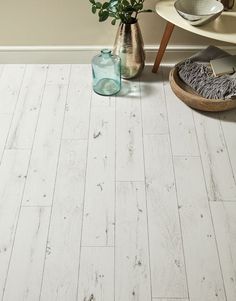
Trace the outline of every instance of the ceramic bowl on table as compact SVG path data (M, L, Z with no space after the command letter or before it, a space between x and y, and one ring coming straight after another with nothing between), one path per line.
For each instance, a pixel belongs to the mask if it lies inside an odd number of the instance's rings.
M188 21L191 25L198 26L206 24L215 19L221 14L224 9L224 8L223 4L219 1L215 0L193 0L195 1L187 0L176 0L174 4L174 7L181 17Z

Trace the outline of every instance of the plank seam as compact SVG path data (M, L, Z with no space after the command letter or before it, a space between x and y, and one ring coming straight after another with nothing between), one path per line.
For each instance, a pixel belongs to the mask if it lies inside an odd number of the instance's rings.
M142 96L142 89L140 83L140 78L139 80L139 89L140 97L139 95L140 107L140 111L142 130L142 141L143 155L143 159L144 177L144 185L145 197L146 213L147 231L148 249L148 259L149 267L150 287L150 291L151 301L153 297L152 281L151 264L151 256L150 245L150 241L149 228L150 230L149 223L148 209L147 198L147 190L146 173L145 154L144 140L144 136L143 121L143 115Z
M216 237L216 233L214 225L212 213L210 204L210 200L207 187L206 178L204 170L203 162L200 149L199 137L198 137L196 125L195 119L193 111L191 111L194 124L195 131L198 147L199 152L200 156L201 167L203 175L205 187L206 194L208 199L208 205L211 221L214 237L216 249L219 265L220 271L223 287L224 292L225 300L227 300L227 296L226 292L225 283L223 275L221 263L220 258L218 245Z
M169 115L166 98L167 98L164 82L164 76L163 71L161 68L162 80L164 88L164 96L166 108L167 116L167 121L169 133L169 139L171 155L172 165L172 169L174 177L175 188L175 192L177 204L177 209L179 206L179 200L178 196L176 180L176 176L174 164L174 159L172 147L172 141L171 136L169 119ZM187 273L186 264L186 258L184 246L184 241L183 236L182 225L179 210L178 211L178 218L180 227L181 239L182 251L183 255L184 267L185 275L185 279L187 290L187 295L188 293L187 299L189 299L189 289Z
M234 171L231 159L229 152L228 146L225 136L224 130L222 124L222 120L221 115L222 114L218 113L219 118L220 126L223 136L224 141L226 148L226 149L228 156L231 169L231 170L233 177L235 185L236 185L236 181Z
M87 175L88 163L89 144L89 139L91 122L91 118L92 102L92 89L90 89L90 98L89 117L89 122L87 136L87 144L86 159L85 172L84 176L85 180L84 182L83 201L81 217L81 224L80 241L80 245L79 262L77 276L76 297L76 300L78 300L79 281L80 277L81 258L82 248L83 227L84 219L85 204L86 188Z
M16 223L16 226L13 240L11 252L8 265L6 277L4 285L3 295L2 296L2 301L4 298L5 288L6 286L9 270L11 262L12 255L14 247L15 239L17 231L19 221L21 210L24 194L25 189L27 180L28 172L29 171L31 155L32 155L33 145L37 128L37 126L39 118L42 102L43 97L45 89L47 76L48 74L48 70L47 70L45 78L44 86L43 91L41 97L40 109L39 110L38 116L33 139L31 149L29 156L28 164L26 174L26 178L23 187L20 205ZM9 128L8 136L10 131L11 126ZM11 123L13 120L14 114L13 114ZM24 75L22 79L22 83L23 85L23 81ZM6 143L7 143L8 138L7 136ZM18 96L19 98L20 93L20 91ZM26 72L26 66L25 68L25 72ZM23 74L25 75L25 73ZM22 88L22 85L21 86ZM15 107L16 109L16 106ZM6 147L6 144L5 145Z
M58 152L57 157L57 161L56 172L53 187L52 202L51 206L51 210L49 220L49 225L47 233L46 248L45 247L44 261L42 275L40 289L39 301L41 298L42 291L44 276L46 260L46 256L47 254L46 250L48 242L51 226L51 221L53 209L54 199L55 192L57 180L58 168L60 160L61 149L62 141L63 130L64 126L65 116L65 107L67 103L69 87L70 83L71 74L71 70L72 68L70 64L70 69L68 78L67 89L65 100L65 104L64 108L63 117L61 128L60 139L60 143Z

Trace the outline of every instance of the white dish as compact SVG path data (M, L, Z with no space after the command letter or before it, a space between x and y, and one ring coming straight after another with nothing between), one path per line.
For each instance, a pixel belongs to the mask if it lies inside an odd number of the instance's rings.
M179 15L186 20L192 25L197 26L203 25L215 19L221 14L224 9L223 5L220 1L214 0L179 0L175 1L174 6Z

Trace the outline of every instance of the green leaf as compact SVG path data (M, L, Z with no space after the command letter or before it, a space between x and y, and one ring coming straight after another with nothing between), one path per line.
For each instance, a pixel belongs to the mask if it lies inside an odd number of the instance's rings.
M125 6L129 6L130 4L128 0L123 0L123 5Z
M134 10L134 8L130 5L128 5L122 9L124 10L122 11L127 12L133 12Z
M96 8L99 9L103 8L102 7L102 4L99 2L96 3Z
M107 11L102 11L99 17L99 22L104 22L106 19L107 21L107 19L109 16L109 12Z
M95 14L96 12L96 5L93 5L92 8L92 13Z
M91 2L89 3L95 4L95 0L88 0Z
M134 10L137 12L141 10L142 10L143 6L142 4L138 4L134 5Z
M109 7L110 3L108 2L104 2L102 6L102 9L107 9Z
M135 0L131 0L131 5L134 6L136 2Z
M116 19L113 19L111 22L112 25L115 25L116 23Z

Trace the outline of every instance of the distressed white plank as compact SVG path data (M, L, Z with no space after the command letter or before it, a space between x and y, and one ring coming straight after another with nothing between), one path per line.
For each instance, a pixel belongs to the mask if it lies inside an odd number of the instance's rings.
M113 96L108 97L108 96L105 97L101 95L99 95L92 91L92 106L95 107L111 107L115 106L115 97Z
M5 65L5 66L2 73L0 83L0 113L3 114L12 114L16 105L22 82L24 75L25 69L25 65L17 65L14 64L10 65Z
M49 68L47 78L47 85L68 85L68 79L71 66L67 64L51 64L53 65L49 65Z
M115 179L115 107L93 107L91 113L90 130L88 152L88 157L86 183L86 188L84 210L83 234L82 243L83 246L110 246L114 244L114 219Z
M151 300L156 301L189 301L189 299L188 299L176 298L178 299L174 298L169 299L167 298L168 299L164 298L154 298Z
M32 147L33 139L37 122L44 89L48 66L44 65L27 65L26 70L15 112L11 126L6 147L10 149L13 148L26 149L30 149Z
M12 115L10 114L0 114L0 162L1 160L5 146L9 131L10 125L11 125ZM1 99L1 94L0 97Z
M55 180L61 136L67 92L67 85L59 83L62 81L59 77L58 84L48 84L48 80L47 80L42 102L41 110L37 127L30 163L23 201L23 205L51 205L52 201ZM58 78L58 70L57 66L51 65L48 70L52 79L52 73L55 73L55 78ZM64 74L67 70L67 80L68 82L69 66L65 65L64 68Z
M198 146L197 141L194 123L192 113L192 109L186 105L179 99L175 95L171 89L168 78L168 73L165 69L164 74L165 81L164 85L167 107L169 123L171 139L172 146L172 150L174 155L185 155L198 156L199 154Z
M18 216L25 180L28 165L29 157L29 151L25 151L7 150L4 154L0 168L0 297L1 299L5 283L8 266L9 261L13 243Z
M12 118L21 88L25 70L25 65L0 65L0 123L0 161L2 156L5 146L7 138L9 133L9 129L11 124Z
M78 295L77 300L90 301L109 301L114 300L114 251L113 247L83 247L81 256L79 277L78 290Z
M185 298L188 296L185 271L185 265L183 255L183 250L176 195L175 183L170 144L168 135L147 135L144 140L146 177L147 189L147 197L150 241L151 271L152 273L152 293L153 297Z
M124 97L117 97L116 102L116 177L117 181L144 181L143 149L142 132L141 114L140 95L140 89L139 82L130 82L131 95Z
M233 202L224 202L226 203L218 202L211 202L211 207L213 219L216 235L219 253L223 275L226 291L227 301L236 301L236 204Z
M84 189L87 146L87 141L71 140L63 140L60 155L52 213L48 243L41 296L40 300L76 300L79 262L81 234Z
M115 256L115 291L116 293L115 300L119 301L128 300L140 300L151 301L151 295L150 272L149 261L148 242L147 219L145 189L144 183L122 182L117 183L116 212L116 227Z
M228 151L230 158L230 160L234 174L234 179L236 179L236 158L235 154L236 146L236 137L235 133L236 129L236 110L232 110L227 112L222 112L220 115L221 119L221 123L223 130L226 143Z
M209 114L202 114L198 112L194 112L194 116L197 132L200 149L206 182L209 200L236 200L236 185L234 180L233 173L224 139L224 137L221 126L220 127L219 115L215 114L207 115Z
M50 214L50 208L46 207L23 207L21 210L18 223L15 241L8 274L3 300L38 300L40 295L40 285L42 277L43 267L45 255L46 244Z
M140 78L141 100L142 108L142 112L143 130L144 134L164 134L168 133L168 120L167 115L165 98L162 77L162 73L160 72L157 74L152 74L150 66L147 66L144 70Z
M65 120L63 134L63 138L72 139L87 139L88 135L89 125L89 121L90 107L92 88L91 69L91 65L72 65L70 81L68 93L68 98L65 115Z
M185 255L190 301L208 300L206 301L226 300L224 288L216 246L216 244L207 195L205 188L203 172L202 171L200 158L196 157L174 157L177 188L180 212Z
M3 71L5 67L5 65L4 64L0 64L0 78L2 75Z

